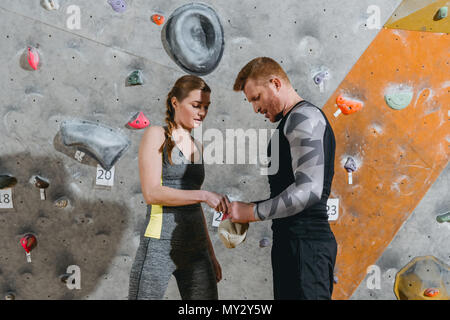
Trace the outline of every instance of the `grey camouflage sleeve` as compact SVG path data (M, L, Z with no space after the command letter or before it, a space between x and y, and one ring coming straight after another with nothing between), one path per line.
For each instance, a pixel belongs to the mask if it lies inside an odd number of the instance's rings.
M321 112L317 108L308 106L303 106L290 113L284 127L284 133L289 143L292 160L292 166L295 182L290 185L281 193L275 197L255 204L254 209L255 218L259 220L264 220L282 218L294 215L300 213L305 209L320 201L323 192L324 172L324 160L323 139L326 126L326 121Z

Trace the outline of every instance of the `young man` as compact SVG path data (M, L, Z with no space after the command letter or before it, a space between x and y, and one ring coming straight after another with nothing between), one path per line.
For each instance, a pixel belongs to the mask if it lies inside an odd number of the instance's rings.
M279 143L279 170L274 174L268 176L270 187L270 199L252 203L232 202L229 211L233 222L252 222L272 219L273 243L271 255L272 261L274 293L275 299L331 299L333 287L333 272L337 251L337 243L328 222L327 209L327 200L329 196L334 173L335 139L333 131L323 111L300 97L293 88L286 74L279 64L271 58L261 57L252 60L240 71L235 81L234 91L243 91L256 113L261 113L272 122L279 122L279 141L270 141L268 148L269 158L272 143Z

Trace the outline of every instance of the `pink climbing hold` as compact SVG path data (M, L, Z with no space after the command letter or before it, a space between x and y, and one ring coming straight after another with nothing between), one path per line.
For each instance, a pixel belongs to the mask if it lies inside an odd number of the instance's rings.
M132 119L128 123L129 126L136 129L142 129L147 127L151 124L150 123L149 119L145 116L143 112L138 112L140 113L135 114Z
M35 70L39 69L38 68L39 61L39 57L38 53L36 49L32 47L28 47L28 52L27 57L29 65Z

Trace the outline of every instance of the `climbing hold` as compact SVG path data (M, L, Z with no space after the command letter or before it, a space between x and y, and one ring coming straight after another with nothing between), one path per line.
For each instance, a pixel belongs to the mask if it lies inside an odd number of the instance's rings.
M348 184L352 184L352 172L356 171L357 168L356 163L352 157L348 157L346 162L344 166L344 167L348 173Z
M21 238L20 242L23 248L25 249L27 258L27 262L30 263L31 261L31 256L30 252L37 246L37 241L36 237L32 234L26 234L25 236Z
M425 256L423 257L416 257L411 261L397 273L394 286L394 292L398 300L426 300L432 298L443 300L450 300L450 285L450 267L440 260L433 256Z
M135 70L137 71L134 71L129 75L127 79L127 83L129 86L136 85L142 85L143 83L142 72L139 70Z
M55 207L60 208L66 208L69 204L69 200L65 197L64 197L57 199L54 203Z
M0 189L8 189L12 187L17 184L17 180L16 178L9 175L0 175Z
M126 151L131 144L130 140L119 132L112 128L101 125L100 124L84 120L68 120L61 123L61 134L63 144L67 146L75 146L82 151L90 155L99 162L102 167L107 170L110 170L119 159Z
M439 223L450 222L450 212L448 212L437 216L436 219Z
M336 285L338 282L338 277L335 275L334 274L333 281Z
M336 100L336 103L339 108L334 114L336 118L341 112L347 115L354 113L362 109L363 105L363 103L357 100L355 100L343 97L343 95L339 95Z
M114 11L119 12L117 13L122 13L126 10L127 6L125 1L123 0L108 0L109 5L110 4Z
M344 167L347 171L348 172L352 172L356 171L356 163L352 157L348 157L346 162L344 166Z
M328 75L328 71L322 71L318 73L314 76L314 82L316 85L320 85L323 81Z
M33 177L32 177L31 181L36 187L40 189L41 200L45 200L45 189L49 187L49 181L39 176L35 176Z
M403 109L409 105L411 101L413 96L413 92L410 90L403 90L391 94L387 94L384 96L385 100L385 101L389 107L396 110L399 110Z
M166 23L163 32L162 40L165 49L171 58L185 71L197 75L205 75L212 72L218 65L222 57L224 49L224 39L223 28L215 11L207 5L199 3L190 3L182 6L175 10Z
M156 24L158 25L162 25L163 24L165 19L164 16L157 14L155 14L151 16L152 21Z
M39 55L36 48L32 47L28 47L27 59L30 66L35 70L39 69L38 68L39 62Z
M15 300L15 294L11 292L8 292L5 296L5 300Z
M68 273L67 273L60 275L59 278L61 282L67 284L68 278L73 274Z
M440 20L446 18L448 14L448 7L444 6L446 7L441 7L437 12L435 18L435 20Z
M49 182L43 178L39 176L34 176L34 185L39 188L41 189L45 189L49 187Z
M129 126L136 129L141 129L145 128L150 125L150 122L143 112L137 112L128 123Z
M41 0L41 6L48 10L57 10L59 9L59 5L58 0Z
M260 240L259 245L261 248L270 246L271 241L270 240L268 237L264 237L264 238Z
M424 291L424 295L427 297L434 297L438 295L439 293L439 289L433 288L428 288Z

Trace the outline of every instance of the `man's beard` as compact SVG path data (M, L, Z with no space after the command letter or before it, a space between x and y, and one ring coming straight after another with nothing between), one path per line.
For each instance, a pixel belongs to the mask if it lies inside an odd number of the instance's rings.
M283 108L279 113L275 115L274 120L273 122L277 122L281 120L283 117ZM275 106L280 104L280 103L277 99L273 98L273 100L271 102L272 106ZM272 108L273 111L276 108Z
M277 122L280 121L283 117L283 111L279 112L275 117L275 121L273 122Z

